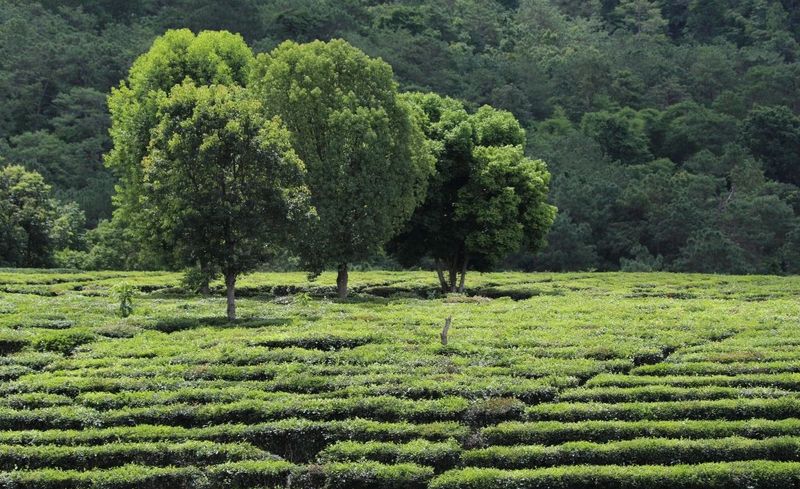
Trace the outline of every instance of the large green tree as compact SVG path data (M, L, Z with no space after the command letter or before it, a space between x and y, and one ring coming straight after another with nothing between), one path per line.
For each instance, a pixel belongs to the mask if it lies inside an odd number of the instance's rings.
M394 236L424 197L427 179L434 164L424 136L416 123L414 112L399 98L391 67L381 60L371 58L342 40L327 42L317 41L303 45L287 41L271 52L258 57L252 88L263 102L266 114L280 116L292 133L294 147L308 169L308 182L319 217L318 225L295 246L310 271L317 272L328 265L338 268L337 287L340 298L347 297L348 264L368 258Z
M786 106L764 107L759 106L753 109L749 114L743 125L742 136L751 153L763 162L766 176L779 181L800 186L800 118Z
M143 161L150 143L151 133L158 122L158 105L174 86L188 79L199 85L218 84L234 86L245 86L253 59L253 54L240 35L223 32L205 31L196 35L187 29L168 31L154 41L150 49L136 60L130 69L127 79L111 92L108 101L111 117L111 131L112 149L106 156L106 164L113 169L119 179L115 201L114 219L121 222L116 228L130 228L129 235L137 237L140 249L148 248L150 256L166 245L150 224L158 221L154 209L148 209L141 197L143 190ZM173 266L187 264L163 254L161 265Z
M51 189L39 173L26 171L22 166L5 166L0 173L0 261L5 266L40 267L49 265L51 249L50 230L54 216L54 206L50 194Z
M585 133L599 143L609 159L627 164L643 163L652 159L649 147L649 142L646 135L645 122L634 110L627 108L620 111L612 112L604 111L585 114L582 119L582 128Z
M171 89L169 97L161 101L148 155L144 162L144 199L156 212L156 224L176 252L220 269L224 275L227 292L227 315L229 320L236 319L235 284L238 275L251 270L274 252L276 246L285 243L293 222L300 222L310 214L307 189L304 185L304 166L292 149L289 134L278 118L265 119L259 102L251 99L243 88L218 85L198 87L189 81Z
M74 202L61 204L53 197L50 185L46 183L41 174L18 165L9 165L0 169L0 265L20 267L44 267L53 265L53 252L68 247L78 248L82 245L84 216L82 212Z
M485 106L470 115L459 101L434 94L413 93L404 97L423 113L424 132L434 143L437 157L436 172L429 186L426 199L412 217L404 232L394 240L392 247L402 262L412 264L427 256L434 260L443 292L463 290L468 266L481 270L490 268L510 253L523 248L533 251L542 246L547 232L555 219L556 208L546 203L550 175L544 162L524 157L525 133L512 114Z

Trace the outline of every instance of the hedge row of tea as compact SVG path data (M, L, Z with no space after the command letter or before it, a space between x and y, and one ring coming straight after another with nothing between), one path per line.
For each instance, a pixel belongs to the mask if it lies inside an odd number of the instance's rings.
M0 488L439 488L664 488L797 487L800 477L800 279L656 274L487 274L477 277L467 294L441 297L429 273L353 273L354 297L344 303L334 299L329 276L309 284L303 274L256 274L245 278L240 320L231 324L217 317L223 296L198 297L181 291L178 275L163 273L81 273L11 270L0 272ZM137 288L133 316L118 318L110 288L123 279ZM454 317L446 346L439 337L445 317Z

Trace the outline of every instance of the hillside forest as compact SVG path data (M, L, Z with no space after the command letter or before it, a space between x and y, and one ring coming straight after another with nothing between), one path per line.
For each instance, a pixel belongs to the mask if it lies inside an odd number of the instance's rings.
M160 269L186 266L146 248L122 214L119 168L108 164L113 145L108 95L128 76L132 63L170 28L240 33L254 54L272 52L287 39L301 43L339 39L389 64L401 92L432 92L458 101L479 120L483 105L512 113L525 132L516 146L532 161L545 161L550 175L548 200L558 211L543 246L523 247L492 262L492 268L549 271L602 270L785 274L800 272L800 2L796 0L230 0L145 0L134 2L107 0L0 0L0 266L100 269ZM395 243L360 260L359 265L387 268L407 265L404 243ZM270 267L288 269L303 266L292 252L274 252Z

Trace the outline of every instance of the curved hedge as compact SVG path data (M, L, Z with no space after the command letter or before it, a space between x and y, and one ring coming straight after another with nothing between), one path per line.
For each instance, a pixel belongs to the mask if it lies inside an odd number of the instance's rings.
M391 464L408 462L433 467L437 472L452 468L459 463L462 451L461 445L453 440L445 442L432 442L424 440L416 440L403 444L380 442L358 442L350 441L338 442L329 446L320 452L318 458L322 463L329 462L354 461L365 459Z
M694 465L658 466L575 466L530 470L512 470L470 468L451 471L437 477L430 484L429 489L593 489L602 488L625 489L731 489L736 488L759 489L794 488L800 486L800 463L784 462L753 461L749 462L715 463Z
M566 403L544 404L530 407L526 412L527 419L545 421L549 420L566 421L595 420L641 420L720 419L737 420L754 418L781 419L800 417L800 398L780 398L778 399L749 399L638 403Z
M568 422L553 421L535 422L507 422L484 428L479 432L484 442L490 445L558 444L571 441L605 442L646 437L699 439L706 438L721 438L735 436L751 438L763 438L785 436L800 436L800 419L791 418L780 420L753 419L749 420L703 420L657 421L644 420L636 421L590 421Z
M464 466L491 467L509 469L515 469L569 465L667 465L750 460L800 461L800 437L783 437L758 440L734 437L728 438L693 440L646 438L606 443L572 442L551 446L499 446L466 451L461 455Z

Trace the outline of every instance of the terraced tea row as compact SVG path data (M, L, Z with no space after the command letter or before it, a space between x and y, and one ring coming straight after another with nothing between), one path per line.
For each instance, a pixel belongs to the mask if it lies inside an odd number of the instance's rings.
M514 299L479 296L424 297L434 278L422 273L353 273L357 295L347 303L325 299L325 286L306 283L300 274L258 274L245 280L252 293L239 304L243 319L233 325L213 318L223 298L200 298L180 293L175 274L20 274L0 272L8 291L0 297L0 393L0 488L257 488L432 488L745 487L791 487L800 481L800 365L797 354L800 280L756 277L724 278L700 276L595 274L573 275L488 274L475 279L476 289L514 292ZM118 319L106 291L121 275L142 286L133 317ZM443 317L454 317L447 346L438 342Z

